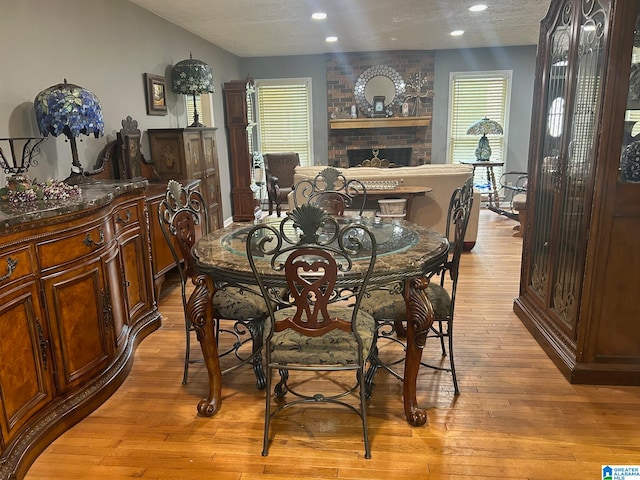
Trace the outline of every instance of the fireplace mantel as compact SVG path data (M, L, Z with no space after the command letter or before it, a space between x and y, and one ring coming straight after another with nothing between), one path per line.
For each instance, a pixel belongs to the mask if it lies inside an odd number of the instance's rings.
M382 118L330 119L330 130L384 128L407 127L426 127L430 125L431 120L431 116L423 116L419 117L396 117Z

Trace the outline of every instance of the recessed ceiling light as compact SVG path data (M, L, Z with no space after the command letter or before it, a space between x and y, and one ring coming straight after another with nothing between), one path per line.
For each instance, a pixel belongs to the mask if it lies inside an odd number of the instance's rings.
M336 36L327 36L325 39L325 41L329 43L333 43L338 41L338 37Z
M460 36L464 34L464 30L455 30L450 33L451 36Z
M311 17L315 20L323 20L327 18L327 14L323 12L315 12L317 13L313 13Z
M478 4L470 7L469 6L469 11L476 12L480 12L485 10L488 8L487 5L483 4Z

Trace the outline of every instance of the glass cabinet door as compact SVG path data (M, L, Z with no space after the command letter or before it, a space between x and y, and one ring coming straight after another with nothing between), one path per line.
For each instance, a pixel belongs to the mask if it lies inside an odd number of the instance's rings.
M620 163L619 182L632 183L640 182L640 6L639 4L633 35L633 47L630 60L631 66L629 81L629 89L627 99L627 109L625 113L625 125L622 142L622 149Z
M593 168L604 61L604 52L607 16L599 2L573 2L566 0L549 41L549 69L546 124L542 137L541 162L537 171L537 186L534 203L537 232L533 235L531 265L531 285L542 297L551 317L568 336L576 338L576 317L579 300L586 245L586 211L590 204L593 179ZM572 67L569 78L569 63Z
M566 0L547 43L548 64L546 83L547 87L545 111L542 116L541 128L539 152L537 161L534 199L532 203L535 210L535 219L536 227L532 237L530 263L530 280L532 288L545 300L547 296L547 282L550 257L550 245L553 214L555 210L556 197L562 173L562 149L565 126L565 113L567 105L569 50L572 29L572 15L571 0Z

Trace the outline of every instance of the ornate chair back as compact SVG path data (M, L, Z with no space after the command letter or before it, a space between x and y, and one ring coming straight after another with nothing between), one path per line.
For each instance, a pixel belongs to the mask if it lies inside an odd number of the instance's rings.
M173 180L169 180L165 197L161 202L158 209L159 220L163 234L169 246L172 255L177 265L182 284L186 284L186 280L193 275L191 249L196 241L208 232L206 208L206 203L201 193L194 187L188 188Z
M370 456L366 415L364 366L370 354L376 326L372 316L360 310L360 304L376 260L376 241L374 235L365 226L358 223L350 223L344 226L321 207L311 204L304 204L289 212L277 228L268 224L255 225L249 232L246 243L246 252L252 270L266 302L269 313L264 329L264 348L267 370L265 422L263 455L268 454L268 436L270 419L287 405L304 402L316 403L320 401L341 404L358 413L362 420L366 458ZM360 390L360 410L341 400L345 393L328 397L321 394L307 395L297 392L287 382L290 370L356 371ZM276 387L276 395L283 397L287 391L298 398L270 412L272 371L279 370L283 379ZM353 276L353 282L345 285L338 279L349 272L360 274ZM283 299L279 292L285 285L290 295ZM353 256L359 258L356 272Z
M453 306L460 260L463 251L464 243L464 238L469 221L473 202L473 177L469 177L463 186L456 189L451 196L447 214L446 237L451 241L450 256L444 268L449 271L450 278L453 282L452 289L452 306ZM441 279L441 285L443 285L444 279L444 275Z
M356 179L347 180L341 172L333 167L327 167L321 171L312 179L305 179L298 181L294 187L294 206L297 207L301 204L314 204L323 208L332 215L344 215L345 209L354 208L358 215L362 215L366 202L366 189L364 183Z

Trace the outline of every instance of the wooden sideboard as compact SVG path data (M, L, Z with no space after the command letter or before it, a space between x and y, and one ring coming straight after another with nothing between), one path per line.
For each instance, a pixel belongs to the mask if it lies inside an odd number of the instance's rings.
M148 334L161 325L154 294L150 251L149 216L145 195L146 181L121 181L82 186L81 198L64 202L54 208L41 202L13 207L3 202L0 206L0 383L0 479L21 478L39 453L58 436L102 404L122 383L130 370L135 346Z

